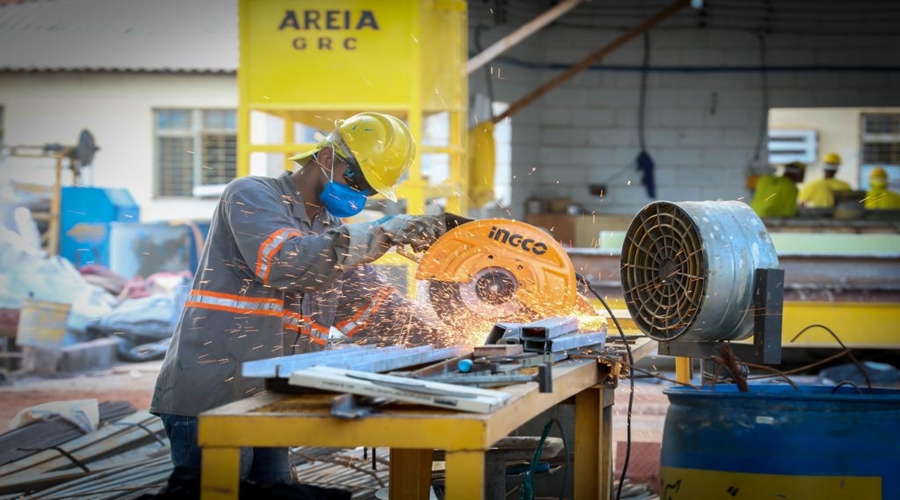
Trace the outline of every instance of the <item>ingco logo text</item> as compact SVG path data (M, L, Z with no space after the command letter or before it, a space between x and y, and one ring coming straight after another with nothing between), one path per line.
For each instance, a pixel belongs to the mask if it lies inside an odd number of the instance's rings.
M522 235L518 234L511 234L510 231L492 226L488 235L490 239L512 246L537 255L542 255L546 253L548 249L547 245L542 242L538 242L530 238L526 238Z

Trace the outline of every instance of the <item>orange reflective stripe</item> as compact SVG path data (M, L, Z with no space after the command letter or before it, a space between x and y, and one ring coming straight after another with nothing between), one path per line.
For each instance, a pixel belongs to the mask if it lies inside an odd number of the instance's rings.
M340 329L349 324L356 322L361 317L377 302L378 302L381 295L385 295L393 290L391 286L385 286L380 289L376 294L371 303L367 306L362 308L352 317L341 322L340 322L335 326Z
M243 315L256 315L277 317L281 315L280 311L261 311L257 310L232 307L221 305L190 301L185 301L185 307L189 307L223 311Z
M287 239L293 236L300 236L301 234L299 230L291 228L282 228L271 234L260 246L258 250L256 272L257 276L261 278L264 283L268 283L268 279L271 269L271 260L276 253L280 250Z
M382 288L376 295L369 307L363 309L349 321L343 322L343 326L350 326L351 328L343 333L349 337L352 337L368 324L369 320L374 316L395 290L393 287L388 285ZM339 327L341 330L343 327Z
M203 290L193 289L190 293L191 296L203 296L237 300L242 302L265 303L270 303L279 305L282 305L282 299L262 297L249 297L245 295L233 294Z
M200 290L192 290L185 303L185 307L190 307L224 311L245 315L281 316L283 307L282 303L279 299L263 298L250 298L245 296Z
M327 341L327 337L330 327L323 326L314 321L310 317L291 311L284 311L284 325L291 330L300 332L302 334L309 336L315 340L320 340L325 344ZM313 334L311 328L322 334Z

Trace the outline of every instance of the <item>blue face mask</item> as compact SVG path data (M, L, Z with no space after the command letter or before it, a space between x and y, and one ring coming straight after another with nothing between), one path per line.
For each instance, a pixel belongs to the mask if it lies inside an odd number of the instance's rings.
M333 177L333 172L334 168L332 163L332 175L319 197L319 201L324 205L329 213L339 218L344 218L351 217L358 214L366 207L367 196L363 193L343 184L334 182Z

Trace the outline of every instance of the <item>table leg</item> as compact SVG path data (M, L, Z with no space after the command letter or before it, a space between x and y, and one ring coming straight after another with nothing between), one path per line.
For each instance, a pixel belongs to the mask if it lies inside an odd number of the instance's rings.
M428 500L431 479L432 459L433 449L391 449L390 454L389 485L389 500Z
M605 388L600 391L602 411L601 422L600 473L599 472L600 484L600 495L598 498L602 500L609 500L612 496L613 474L614 470L613 465L613 443L612 428L613 418L612 409L615 399L615 392L613 389Z
M604 407L604 393L602 388L590 388L579 393L575 398L574 463L574 495L576 500L592 499L608 499L610 487L611 425L605 420L611 420Z
M202 451L201 494L201 500L237 500L239 496L240 470L240 448L203 447Z
M485 478L485 453L482 449L478 451L446 452L446 500L472 500L484 498Z

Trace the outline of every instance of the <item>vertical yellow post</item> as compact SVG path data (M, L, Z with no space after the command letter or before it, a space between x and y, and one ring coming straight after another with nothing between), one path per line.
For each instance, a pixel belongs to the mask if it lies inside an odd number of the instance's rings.
M676 357L675 361L676 365L676 381L685 384L690 383L692 376L692 369L691 358L687 357Z
M201 486L201 500L235 500L239 499L240 467L240 448L228 448L204 447L202 451Z
M468 207L468 133L468 77L463 77L453 82L451 98L449 104L449 128L450 132L449 143L449 180L452 185L461 187L447 199L447 211L459 214L466 214ZM468 25L464 2L442 6L451 12L443 18L452 20L456 34L454 48L453 67L446 69L454 74L465 74L465 67L468 57L467 49Z
M282 114L283 124L283 144L292 144L295 142L294 131L294 127L295 123L288 113ZM294 170L294 162L289 159L292 154L285 154L284 157L285 170Z
M389 500L417 500L428 498L431 479L431 467L433 450L421 450L391 449L389 477Z
M575 417L574 450L575 454L574 475L574 495L576 500L609 498L611 470L611 422L606 422L612 414L608 415L604 407L604 388L592 388L577 394L575 402Z
M250 172L250 112L248 91L249 85L247 80L249 77L244 70L237 73L238 81L238 94L239 98L237 116L237 158L236 173L238 177L248 176ZM239 45L243 49L239 51L239 68L247 68L248 51L244 49L250 42L247 29L239 29ZM238 18L241 23L246 23L248 18L249 2L245 1L238 1Z
M409 53L409 65L414 68L410 75L411 80L408 113L408 125L420 152L416 156L409 170L407 179L404 183L407 188L407 213L415 215L423 214L425 207L425 184L421 175L421 147L423 134L422 83L422 57L420 41L421 41L422 10L430 7L422 4L430 0L412 0L409 14L412 20L410 36L412 40Z
M446 453L446 499L451 500L472 500L484 498L485 476L485 452L480 451L458 451Z

